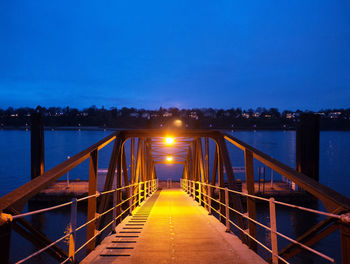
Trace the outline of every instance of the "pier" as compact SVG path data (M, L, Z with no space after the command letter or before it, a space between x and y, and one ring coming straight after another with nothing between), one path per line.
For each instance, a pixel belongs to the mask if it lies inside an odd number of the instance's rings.
M58 263L147 263L151 262L170 263L266 263L288 263L295 256L305 251L323 261L335 263L334 257L315 249L315 244L337 230L340 234L341 256L342 263L350 263L350 199L321 184L316 180L274 159L223 131L182 129L168 130L121 130L115 132L50 170L40 174L24 185L0 198L1 223L0 228L1 257L6 263L9 259L12 231L16 232L34 244L35 250L29 256L16 260L17 264L33 260L41 254L47 254ZM85 160L89 161L89 179L86 183L87 191L73 197L70 201L28 212L23 212L26 203L54 186L56 181ZM265 186L264 195L260 192L254 178L254 160L260 161L263 165L281 175L298 188L323 204L325 211L314 209L283 201L275 193L283 191L284 186L277 188L279 183L275 182L270 189ZM319 222L299 237L291 237L278 230L278 212L276 206L319 215ZM65 207L70 208L69 229L58 239L52 240L31 224L27 217L52 211ZM160 183L156 171L156 166L169 163L182 165L183 170L178 182L174 184L167 182ZM228 146L240 148L244 157L244 181L238 183L229 155ZM98 175L98 159L99 151L109 144L114 144L105 178ZM256 206L257 202L266 204L267 223L258 220ZM82 224L77 222L77 209L83 202L86 207L86 221ZM130 141L130 165L126 160L125 141ZM289 245L281 247L280 239L286 240ZM264 240L259 235L258 228L264 230ZM215 142L215 148L209 148L209 141ZM61 246L64 240L68 241L68 247ZM259 254L264 250L264 259ZM78 257L85 251L84 258Z
M180 189L167 189L158 191L130 216L123 220L112 235L107 237L96 250L81 262L86 264L101 263L132 263L254 263L258 264L266 263L263 259L256 254L251 252L247 245L243 244L236 236L227 232L224 226L213 216L208 214L206 210L195 202ZM217 250L213 250L214 244Z

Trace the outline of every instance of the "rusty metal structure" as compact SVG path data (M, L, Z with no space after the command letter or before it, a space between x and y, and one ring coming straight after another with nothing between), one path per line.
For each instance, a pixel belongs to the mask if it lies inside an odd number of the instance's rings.
M38 254L45 251L61 263L76 261L75 254L84 248L87 254L93 251L100 239L100 235L114 227L128 214L156 191L157 185L156 165L166 163L166 157L172 155L172 163L183 165L182 188L211 212L211 202L217 190L217 216L226 225L229 231L232 226L242 241L256 252L257 246L256 200L260 198L255 196L254 183L254 170L253 161L257 160L289 180L322 202L327 211L322 214L328 217L316 225L283 249L278 251L277 244L272 242L272 262L277 264L280 259L288 260L304 249L309 248L336 230L340 231L343 263L350 263L350 199L325 186L230 135L222 131L213 130L187 129L159 130L146 129L142 130L121 130L117 131L64 162L4 196L0 198L1 223L0 232L1 260L9 259L11 233L12 229L32 242L39 250ZM80 199L74 199L70 202L38 211L42 212L65 206L71 206L71 219L70 230L66 237L70 240L68 252L59 247L44 234L32 226L24 217L38 212L21 213L25 205L30 199L85 160L89 160L89 173L88 196ZM243 151L245 163L245 176L248 194L243 195L237 184L228 151L227 144L232 144ZM114 144L102 193L97 192L97 172L99 151L109 144ZM76 227L76 204L87 199L86 243L78 247L75 240L76 233L83 227ZM214 142L212 171L209 165L209 140ZM128 168L125 149L127 140L130 140L130 163ZM163 143L166 136L175 138L174 145L168 147ZM271 223L271 239L277 239L276 225ZM270 211L274 222L274 205L279 203L269 199ZM228 206L236 212L231 218ZM241 203L246 200L246 210Z

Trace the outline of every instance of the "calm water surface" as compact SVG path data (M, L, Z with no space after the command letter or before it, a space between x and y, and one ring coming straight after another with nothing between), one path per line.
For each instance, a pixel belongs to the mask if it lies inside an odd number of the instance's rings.
M30 132L19 130L0 130L0 192L1 196L15 189L30 180ZM321 132L320 141L320 182L349 197L350 183L350 169L348 165L350 153L350 132ZM45 154L46 170L51 168L66 160L68 156L73 156L104 137L109 135L112 131L45 131ZM294 168L295 164L295 131L242 131L233 133L234 136L260 150ZM289 210L285 208L277 208L277 218L278 228L281 232L294 238L301 234L322 219L318 216ZM52 239L57 239L61 237L69 222L69 207L44 214L26 218ZM14 232L11 240L12 246L11 261L16 261L30 254L34 250L32 245ZM315 248L339 260L340 251L338 242L339 234L335 233L316 245ZM158 178L163 179L171 178L178 179L182 174L182 166L160 166L157 170ZM69 177L73 179L88 179L88 162L85 162L71 171ZM229 145L229 149L232 165L239 167L244 166L243 152L234 147ZM112 146L111 144L99 152L99 167L107 169ZM322 260L309 254L303 254L302 258L293 258L292 263L323 263ZM266 206L261 205L257 208L259 221L268 222L268 216L266 212ZM41 254L32 261L32 263L56 263L45 254ZM80 208L78 223L82 224L86 219L86 208ZM269 234L259 229L259 239L269 241ZM79 244L82 244L85 238L85 229L78 236ZM280 239L279 243L280 249L288 243ZM258 161L254 163L255 168L261 166ZM319 208L319 204L309 205L310 207ZM41 205L32 205L31 211ZM60 243L62 247L67 248L66 243ZM236 174L237 179L244 176ZM127 156L129 158L129 151L127 147ZM211 142L210 147L215 147ZM78 256L83 258L83 253ZM210 160L214 160L211 155ZM270 175L268 170L266 175Z

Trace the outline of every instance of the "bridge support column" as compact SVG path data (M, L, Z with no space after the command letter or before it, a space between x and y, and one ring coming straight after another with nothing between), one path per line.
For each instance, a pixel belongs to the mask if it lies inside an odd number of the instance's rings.
M342 255L342 262L343 264L350 263L350 224L348 223L341 223L340 226L341 245Z
M222 204L225 204L225 192L222 188L225 188L224 180L223 163L222 154L219 150L219 147L218 149L219 153L218 154L218 177L219 187L221 187L221 188L219 191L219 198L220 202L219 207L220 214L221 214L219 217L220 221L225 224L225 219L221 216L222 215L225 215L225 206Z
M31 116L31 179L33 179L43 174L44 172L45 167L44 144L44 127L43 118L41 113L32 113Z
M296 134L296 157L297 171L302 173L319 182L319 141L320 137L319 120L319 116L312 114L302 114L300 118L300 122L297 127Z
M11 232L11 223L6 223L8 224L2 224L0 227L0 258L3 263L9 263L10 254L10 250Z
M246 178L247 188L248 194L253 195L255 195L254 176L253 160L253 156L252 152L246 149L245 152L245 164ZM248 215L250 219L256 220L256 210L255 199L250 197L247 197L247 203ZM248 225L249 233L252 237L256 238L257 237L257 233L256 224L248 219ZM252 250L257 251L257 244L254 240L250 239L249 240L249 246Z
M89 176L88 195L95 195L97 191L97 182L98 160L98 151L96 150L90 154L90 163ZM88 222L95 218L96 216L96 196L88 199L88 205L87 220ZM89 241L96 233L96 221L93 221L87 225L87 241ZM87 244L86 249L86 253L88 254L95 249L95 239L94 239L89 243Z

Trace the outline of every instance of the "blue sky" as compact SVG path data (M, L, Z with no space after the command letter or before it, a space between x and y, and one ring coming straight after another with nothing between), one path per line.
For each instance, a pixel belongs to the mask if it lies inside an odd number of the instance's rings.
M350 107L350 2L345 0L289 1L266 0L224 1L192 0L160 1L46 1L42 0L22 1L12 1L0 0L0 107L5 108L9 106L71 106L81 108L91 106L120 107L124 106L151 109L174 106L182 108L201 107L228 108L234 107L253 108L261 106L283 109L306 109L317 110L321 108Z

